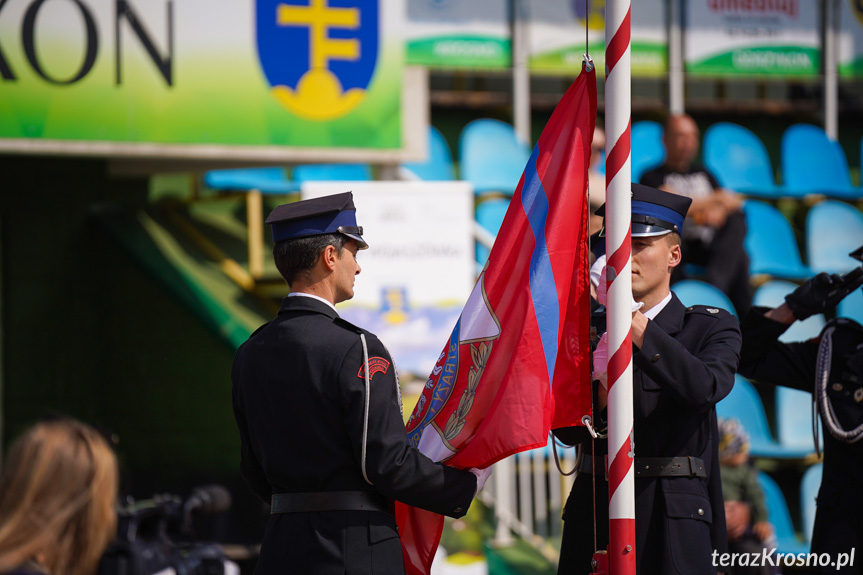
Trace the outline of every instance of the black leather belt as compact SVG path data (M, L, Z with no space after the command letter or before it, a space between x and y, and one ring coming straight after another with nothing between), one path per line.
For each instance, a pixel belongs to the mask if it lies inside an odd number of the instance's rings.
M635 477L692 477L707 478L706 469L703 461L699 458L691 456L681 456L677 457L635 457L634 462ZM593 474L593 457L586 453L579 464L579 472ZM606 456L602 456L603 462L607 461ZM607 473L603 473L603 475L607 478Z
M271 514L315 512L322 511L378 511L388 513L388 506L384 497L374 492L362 491L335 491L327 492L285 493L272 495Z

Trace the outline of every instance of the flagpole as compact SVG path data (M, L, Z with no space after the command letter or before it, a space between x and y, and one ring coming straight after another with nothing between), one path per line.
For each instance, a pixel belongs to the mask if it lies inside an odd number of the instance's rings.
M608 371L608 427L609 537L608 559L611 575L634 575L636 571L635 556L635 516L632 430L633 426L631 276L631 159L630 138L631 116L631 81L630 0L609 0L606 4L606 63L605 114L608 149L606 164L607 201L606 220L606 248L609 270L607 326L610 357Z

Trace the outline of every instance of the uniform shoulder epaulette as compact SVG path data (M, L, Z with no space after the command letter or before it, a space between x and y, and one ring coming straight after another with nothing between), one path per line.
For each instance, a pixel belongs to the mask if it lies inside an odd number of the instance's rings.
M695 305L686 307L686 313L696 313L700 315L704 315L716 318L722 318L730 316L730 312L722 308L712 306L700 305Z
M359 334L362 333L368 333L367 331L339 317L332 322L336 325Z
M255 336L265 328L268 326L270 322L267 322L259 327L250 334L249 339L253 338Z

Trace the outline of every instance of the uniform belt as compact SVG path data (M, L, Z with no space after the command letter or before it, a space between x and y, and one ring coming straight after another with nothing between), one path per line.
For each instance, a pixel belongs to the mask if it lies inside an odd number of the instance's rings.
M388 512L388 506L386 500L377 493L365 491L333 491L327 492L281 493L272 495L271 514L290 513L300 513L324 511L373 511Z
M635 457L634 462L635 477L692 477L707 478L706 469L703 461L699 458L691 456L680 456L676 457ZM593 474L593 458L586 453L579 465L578 471ZM604 474L607 480L607 473ZM602 460L605 461L605 455Z

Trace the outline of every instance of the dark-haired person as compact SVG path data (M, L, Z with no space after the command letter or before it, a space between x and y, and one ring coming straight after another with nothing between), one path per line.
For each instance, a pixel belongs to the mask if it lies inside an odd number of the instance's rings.
M91 575L95 572L102 553L116 535L116 507L118 472L115 455L105 439L91 427L73 420L63 419L39 423L31 428L12 445L0 474L0 575Z
M376 336L341 319L334 305L352 297L355 278L362 271L356 257L359 250L368 248L357 221L351 192L278 206L267 219L273 230L275 264L291 288L276 318L256 331L237 351L232 371L234 412L242 440L242 474L257 495L272 505L256 573L373 574L405 574L398 531L390 507L392 499L452 517L462 517L490 471L456 469L432 461L409 444L404 426L398 380L391 356Z
M635 547L637 573L693 575L716 573L711 554L725 552L727 545L725 518L718 464L718 437L715 404L731 392L740 352L741 338L737 319L725 310L701 305L686 307L670 290L671 273L681 260L680 234L690 202L689 198L632 183L631 263L633 308L632 327L632 374L634 409ZM558 575L581 575L592 572L591 559L595 550L606 550L609 534L607 463L608 445L605 439L590 440L578 434L583 428L555 429L555 435L568 444L580 443L579 471L563 512L564 525ZM604 382L608 352L601 340L593 356L594 378ZM594 313L593 323L599 333L605 332L605 311L602 307ZM605 397L600 386L599 407L604 408ZM604 298L604 286L598 288L600 303Z

